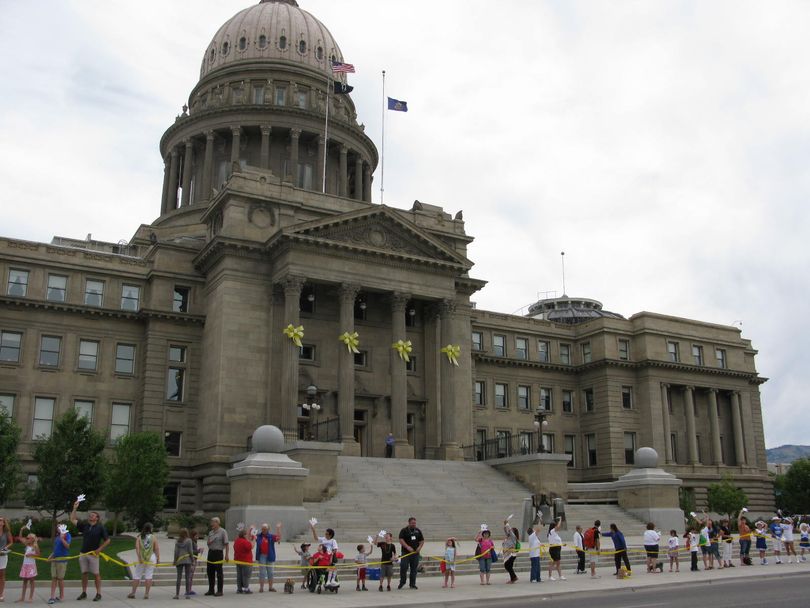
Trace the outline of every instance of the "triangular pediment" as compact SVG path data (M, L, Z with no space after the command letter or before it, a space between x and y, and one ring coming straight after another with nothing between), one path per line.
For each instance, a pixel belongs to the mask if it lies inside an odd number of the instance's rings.
M370 253L409 258L415 261L444 264L468 269L473 265L467 258L459 254L415 224L400 217L388 207L380 206L375 208L342 214L319 220L304 223L285 229L285 235L295 240L315 242L328 246L340 246Z

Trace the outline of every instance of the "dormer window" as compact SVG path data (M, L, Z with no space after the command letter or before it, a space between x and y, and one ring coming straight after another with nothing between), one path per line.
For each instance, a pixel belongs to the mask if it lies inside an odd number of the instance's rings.
M239 40L239 50L242 51L246 50L247 45L247 41L246 37L242 36Z
M307 46L306 41L304 40L300 40L298 44L298 51L301 55L306 54Z
M279 49L284 50L287 48L287 40L286 35L282 34L279 39L278 44Z
M222 45L221 50L222 55L224 56L228 54L229 52L229 44L226 40Z
M266 35L263 34L259 36L258 43L259 48L264 49L267 45L267 39Z
M316 56L318 60L318 61L322 61L324 56L324 54L323 47L319 46L318 45L316 52Z

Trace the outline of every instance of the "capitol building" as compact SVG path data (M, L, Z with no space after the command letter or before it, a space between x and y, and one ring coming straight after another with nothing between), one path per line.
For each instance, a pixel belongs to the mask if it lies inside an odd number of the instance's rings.
M166 490L167 510L221 512L230 505L228 470L259 424L278 425L291 446L334 444L343 455L382 457L391 432L394 458L497 461L517 453L567 454L567 481L571 488L618 479L632 468L636 448L650 445L660 454L660 466L683 481L683 489L704 506L707 486L730 474L749 496L751 509L772 509L774 496L767 472L756 350L736 327L645 312L625 316L605 310L596 299L564 296L537 301L523 316L476 309L474 296L487 282L473 274L463 217L418 201L403 207L372 204L370 189L380 160L377 148L359 121L350 95L334 93L332 81L346 82L345 74L333 74L332 63L344 61L339 45L326 26L292 0L264 0L233 15L202 47L199 80L188 95L187 109L168 126L158 145L164 164L162 200L153 202L157 220L139 226L127 244L58 237L46 244L0 235L0 401L23 431L19 455L26 474L37 475L32 456L38 438L49 435L57 417L75 407L113 444L122 434L154 430L164 435L172 470Z

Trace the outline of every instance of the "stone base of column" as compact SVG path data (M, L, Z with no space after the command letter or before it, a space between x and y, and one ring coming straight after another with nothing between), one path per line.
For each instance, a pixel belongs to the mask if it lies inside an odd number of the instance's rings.
M406 440L396 440L394 447L394 457L397 458L413 459L415 457L414 452L413 446L409 444Z
M459 445L455 443L448 443L440 447L437 453L437 458L444 460L464 460L464 455L463 451Z
M342 437L341 440L343 448L341 455L346 456L361 456L361 448L360 444L355 441L354 437Z

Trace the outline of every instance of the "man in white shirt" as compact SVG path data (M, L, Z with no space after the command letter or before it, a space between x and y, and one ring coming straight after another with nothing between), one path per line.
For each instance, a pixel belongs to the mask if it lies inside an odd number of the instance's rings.
M531 564L530 577L530 583L537 582L541 582L540 548L541 544L535 528L530 528L527 530L528 538L529 555Z
M585 574L585 560L586 554L584 548L584 539L581 526L577 524L573 537L573 541L578 558L576 574Z

